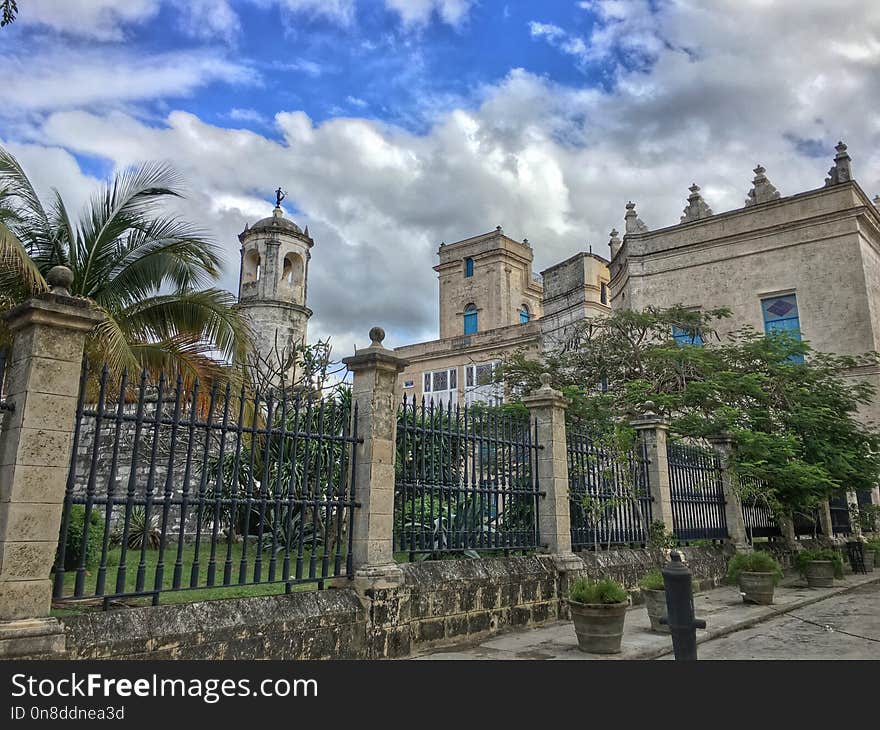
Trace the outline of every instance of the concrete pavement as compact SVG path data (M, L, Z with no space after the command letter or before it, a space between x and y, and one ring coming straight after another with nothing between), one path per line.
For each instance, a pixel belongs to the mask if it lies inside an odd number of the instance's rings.
M846 624L855 633L880 638L880 571L864 575L848 575L831 589L809 589L801 579L787 577L777 589L772 607L744 604L737 588L727 586L696 594L694 599L697 616L707 621L707 629L697 631L697 643L708 645L700 647L699 658L752 658L752 654L761 653L758 641L743 633L742 642L731 641L727 644L730 657L725 654L724 644L718 639L770 621L777 621L794 637L791 642L781 639L766 650L767 658L798 658L784 654L787 647L790 651L817 638L812 633L832 633L786 615L813 606L820 606L803 617L817 616L816 622L824 625L840 612L836 607L841 598L851 619ZM503 660L535 659L588 660L654 659L672 653L670 635L652 633L645 606L634 606L627 613L621 654L610 656L591 655L580 651L571 622L555 622L542 627L494 636L477 644L429 652L414 658L468 660L490 659ZM862 658L880 658L880 645L856 639L871 655ZM871 612L878 617L875 624L866 627L863 615ZM823 645L831 654L821 658L837 658L833 642ZM850 601L848 594L860 588L855 604ZM764 628L755 635L766 635ZM848 648L857 653L854 645Z

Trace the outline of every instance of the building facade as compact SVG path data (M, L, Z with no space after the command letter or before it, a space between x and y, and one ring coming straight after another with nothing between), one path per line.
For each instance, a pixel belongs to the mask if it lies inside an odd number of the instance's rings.
M780 195L759 165L743 208L715 214L693 185L680 224L652 231L638 218L633 203L627 204L626 231L622 240L612 236L611 307L641 309L651 305L665 308L675 305L704 310L727 307L733 315L718 326L721 335L748 324L758 331L786 330L799 334L817 351L852 355L880 350L880 210L852 177L850 156L841 142L825 185L788 196ZM880 370L874 366L852 373L880 387ZM880 401L862 413L867 420L880 424Z
M406 398L425 399L439 405L468 405L478 402L496 404L504 399L504 386L493 382L493 372L504 356L517 351L536 356L584 317L601 315L609 312L607 261L591 253L580 253L536 275L532 272L533 252L527 240L519 242L505 235L500 226L493 231L450 244L441 244L438 252L439 308L439 339L396 348L395 352L410 363L399 378L399 386Z
M284 216L281 206L275 206L272 215L246 228L239 236L241 244L241 262L239 284L238 307L248 320L254 335L253 364L263 371L276 371L277 379L286 375L294 366L297 347L306 341L308 321L312 313L306 305L309 260L314 243L309 234Z

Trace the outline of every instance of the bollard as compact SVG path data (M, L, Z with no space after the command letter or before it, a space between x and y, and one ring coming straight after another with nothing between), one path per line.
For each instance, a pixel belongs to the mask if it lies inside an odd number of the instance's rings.
M681 560L680 554L676 551L671 552L671 562L661 569L664 581L667 605L668 618L660 618L661 623L668 624L672 638L675 660L697 660L696 635L696 628L706 628L706 621L695 618L691 574L688 568Z

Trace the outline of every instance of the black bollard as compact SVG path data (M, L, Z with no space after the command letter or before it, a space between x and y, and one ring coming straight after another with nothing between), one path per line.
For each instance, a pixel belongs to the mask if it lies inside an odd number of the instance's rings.
M663 575L667 606L668 618L661 618L661 622L669 625L676 660L697 660L696 628L706 628L706 622L695 618L691 574L688 568L681 560L680 554L676 551L671 552L671 562L660 570Z

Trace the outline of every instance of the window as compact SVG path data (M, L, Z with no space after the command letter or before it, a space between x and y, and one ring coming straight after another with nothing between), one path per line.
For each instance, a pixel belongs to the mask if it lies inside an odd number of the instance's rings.
M465 277L468 278L473 276L474 272L474 262L472 258L465 258Z
M530 312L529 308L526 304L522 304L519 311L520 323L522 324L530 322Z
M700 332L695 330L680 327L674 325L672 329L672 334L678 346L691 345L700 346L704 345Z
M465 366L465 405L471 405L477 401L491 405L500 405L503 401L503 384L494 382L496 368L500 364L496 361Z
M446 405L450 403L456 404L458 400L457 387L457 368L426 372L423 375L424 393L426 401L431 401L436 406Z
M476 334L478 330L478 314L476 306L471 303L466 306L464 312L464 335Z
M600 282L600 303L607 305L608 301L608 288L606 282Z
M412 380L405 380L403 385L404 389L412 389L414 386L414 381Z
M762 311L765 333L770 334L778 332L784 332L797 340L801 339L798 307L795 294L783 295L785 296L772 297L761 300ZM797 354L790 357L791 362L804 363L803 354Z

